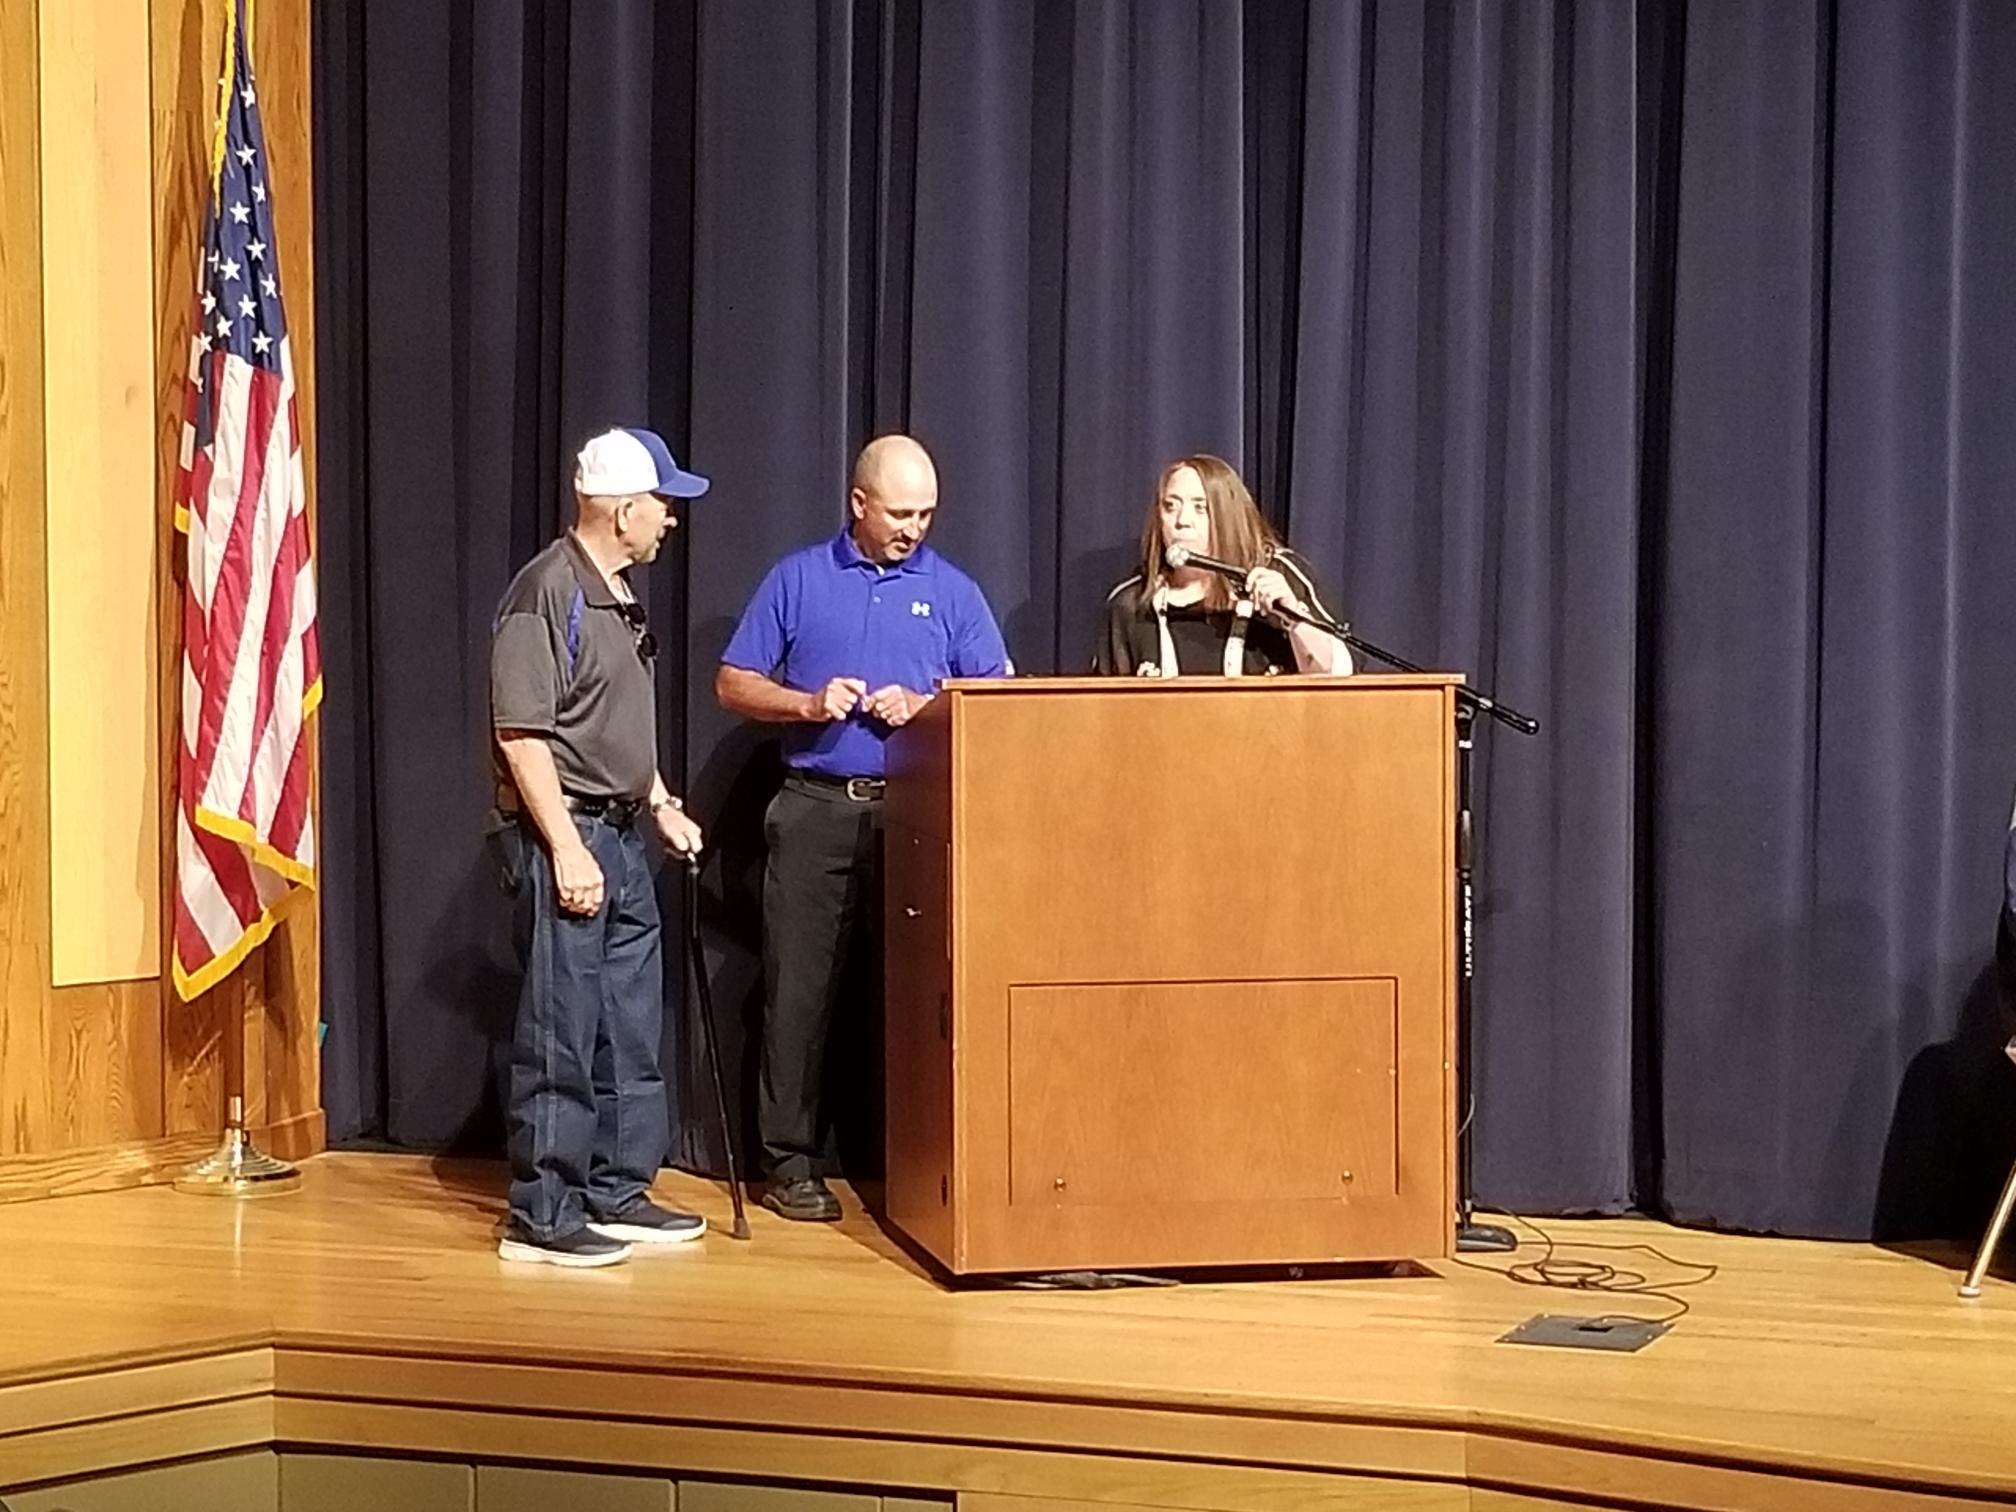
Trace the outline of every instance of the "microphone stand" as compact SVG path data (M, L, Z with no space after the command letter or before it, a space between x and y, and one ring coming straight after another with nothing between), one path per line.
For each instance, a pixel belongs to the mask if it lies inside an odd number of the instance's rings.
M1472 774L1475 720L1481 713L1524 735L1538 734L1539 722L1466 685L1456 686L1457 795L1456 866L1460 954L1457 984L1458 1102L1463 1111L1458 1130L1458 1195L1456 1247L1459 1252L1508 1252L1517 1249L1517 1238L1508 1228L1476 1222L1472 1169L1474 1102L1471 1046L1475 965L1474 894L1476 835L1472 805ZM1354 634L1349 626L1314 613L1296 611L1283 606L1273 612L1324 631L1364 655L1403 671L1421 673L1429 670Z

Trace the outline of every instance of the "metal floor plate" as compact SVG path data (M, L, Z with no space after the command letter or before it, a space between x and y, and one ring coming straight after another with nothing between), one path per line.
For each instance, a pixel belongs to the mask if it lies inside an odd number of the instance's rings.
M1540 1314L1526 1321L1500 1337L1498 1342L1623 1352L1631 1352L1642 1348L1668 1331L1671 1326L1666 1323L1607 1317Z

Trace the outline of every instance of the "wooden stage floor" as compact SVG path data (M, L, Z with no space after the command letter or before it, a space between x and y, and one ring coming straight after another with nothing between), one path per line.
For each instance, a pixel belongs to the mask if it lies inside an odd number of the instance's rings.
M2016 1504L2016 1285L1997 1278L1977 1303L1955 1300L1960 1256L1688 1232L1638 1220L1548 1221L1559 1241L1654 1242L1673 1256L1720 1266L1674 1331L1636 1355L1533 1348L1494 1342L1534 1312L1601 1312L1603 1299L1537 1290L1441 1261L1413 1275L1366 1274L1083 1293L947 1288L929 1276L850 1200L839 1226L799 1226L752 1209L753 1243L724 1236L596 1273L504 1265L493 1253L503 1174L493 1165L342 1153L312 1160L302 1193L240 1205L147 1189L0 1207L0 1486L255 1445L601 1464L958 1493L961 1507L1183 1506L1200 1508L1641 1506L1870 1508ZM662 1192L726 1227L723 1188L668 1176Z

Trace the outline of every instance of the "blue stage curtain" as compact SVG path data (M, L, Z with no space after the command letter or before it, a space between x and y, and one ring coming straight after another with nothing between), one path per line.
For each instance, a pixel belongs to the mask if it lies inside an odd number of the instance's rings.
M642 583L659 639L666 771L724 843L703 907L730 1053L740 1067L756 989L756 812L775 773L764 741L714 708L710 678L737 610L775 555L838 527L851 453L873 432L908 428L934 450L944 491L934 543L980 577L1024 672L1083 669L1106 586L1124 573L1159 462L1198 449L1230 457L1370 639L1472 677L1543 720L1540 738L1481 728L1477 1170L1480 1198L1534 1212L1643 1210L1725 1227L1827 1236L1959 1232L1977 1221L2016 1143L2016 1093L1992 971L2016 732L2016 127L1993 88L2016 73L2016 8L1986 0L1557 0L1550 4L783 0L321 2L316 9L319 489L325 661L325 1097L339 1141L494 1146L496 1042L513 1008L501 905L482 859L489 615L509 574L564 522L570 450L607 423L651 423L716 484ZM667 1023L683 1163L719 1159L678 983Z

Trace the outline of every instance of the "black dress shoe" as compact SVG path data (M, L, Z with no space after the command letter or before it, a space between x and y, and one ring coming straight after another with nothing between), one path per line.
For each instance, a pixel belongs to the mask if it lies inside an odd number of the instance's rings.
M763 1205L788 1219L813 1222L829 1222L838 1220L841 1215L840 1205L821 1177L811 1176L790 1180L771 1179L762 1197Z

